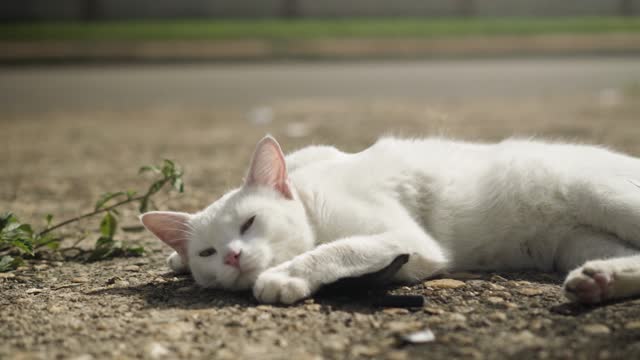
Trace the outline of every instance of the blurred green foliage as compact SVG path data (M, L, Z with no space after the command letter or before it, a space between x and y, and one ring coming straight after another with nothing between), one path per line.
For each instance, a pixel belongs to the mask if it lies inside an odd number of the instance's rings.
M578 33L640 32L640 17L559 17L557 18L410 18L360 19L242 20L195 20L72 22L46 23L10 23L0 24L0 40L78 40L97 41L120 40L173 40L270 39L275 40L356 37L433 37L483 35L525 35Z

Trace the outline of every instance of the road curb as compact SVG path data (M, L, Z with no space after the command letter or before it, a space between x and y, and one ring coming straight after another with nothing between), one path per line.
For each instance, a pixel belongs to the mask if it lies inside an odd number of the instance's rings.
M477 36L438 38L363 38L288 40L243 39L239 40L178 40L156 41L100 41L96 42L78 41L0 41L0 62L5 63L60 61L214 61L237 60L306 59L399 58L470 57L530 55L558 55L610 53L640 53L640 33L613 33L609 34L575 34L520 36Z

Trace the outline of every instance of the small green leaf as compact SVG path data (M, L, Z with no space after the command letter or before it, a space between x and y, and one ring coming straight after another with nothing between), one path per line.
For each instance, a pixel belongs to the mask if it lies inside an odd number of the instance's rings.
M0 272L5 272L13 270L23 264L23 261L21 257L14 257L7 255L0 257Z
M100 224L100 232L103 237L107 238L112 239L116 231L117 227L117 221L114 215L110 211L105 214Z
M146 165L148 166L144 166L140 167L139 171L139 175L140 174L147 172L161 173L161 170L156 166L150 165Z
M0 272L5 272L13 269L12 265L14 258L8 255L7 255L0 258Z
M3 232L9 233L18 231L21 224L17 222L13 222L8 223L3 230L5 231Z
M11 242L11 246L12 245L25 253L30 254L28 255L33 255L33 245L29 238L17 238L12 241Z
M128 200L130 200L138 193L135 191L130 190L126 192L126 196Z
M27 234L31 234L33 233L32 228L30 224L19 224L19 227L18 225L17 230L23 232Z
M173 178L172 184L175 190L176 189L179 193L183 193L184 191L184 186L183 182L181 178L175 178L174 180Z
M47 214L45 218L46 220L46 228L49 228L51 224L53 217L53 215L51 214Z
M132 256L141 256L143 255L145 251L144 247L140 246L134 246L130 247L127 247L126 251L127 255Z
M49 233L48 233L41 236L38 235L34 236L34 242L33 240L34 248L38 248L44 244L45 245L49 248L53 250L57 250L59 248L60 244L61 238L55 238L53 234Z
M60 241L51 241L46 244L47 247L52 250L58 250L60 246Z
M162 173L165 179L172 179L178 178L182 176L182 172L177 168L174 162L168 159L165 159L163 164Z
M6 213L0 216L0 230L4 229L13 219L15 219L12 213L10 212L6 212Z

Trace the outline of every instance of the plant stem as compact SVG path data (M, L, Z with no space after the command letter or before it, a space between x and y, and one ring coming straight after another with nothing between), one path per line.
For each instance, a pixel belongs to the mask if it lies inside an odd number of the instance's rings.
M143 199L149 195L145 194L137 197L134 197L123 200L112 205L101 209L96 210L92 212L88 213L66 220L52 226L38 233L38 236L41 236L50 232L51 231L73 222L75 222L85 218L90 217L97 214L109 211L119 206L132 202L139 201Z
M34 248L33 250L39 249L46 246L50 244L51 243L60 242L64 239L61 237L56 237L42 243L37 244Z

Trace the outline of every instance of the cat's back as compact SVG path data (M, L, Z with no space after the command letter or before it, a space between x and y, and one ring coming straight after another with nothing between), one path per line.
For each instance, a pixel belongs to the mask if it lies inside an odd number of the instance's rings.
M324 145L311 145L288 154L285 159L286 161L288 171L291 173L298 171L306 167L316 166L320 163L327 161L337 160L345 157L347 154L332 146Z
M371 146L356 153L349 153L343 152L332 146L309 146L287 155L286 160L289 171L294 177L315 178L324 174L330 174L334 177L345 177L356 183L373 181L387 184L389 178L395 178L401 174L413 174L427 170L431 173L445 175L460 168L468 171L479 164L479 160L487 157L487 153L491 147L487 144L466 142L441 138L407 139L391 137L382 137Z

